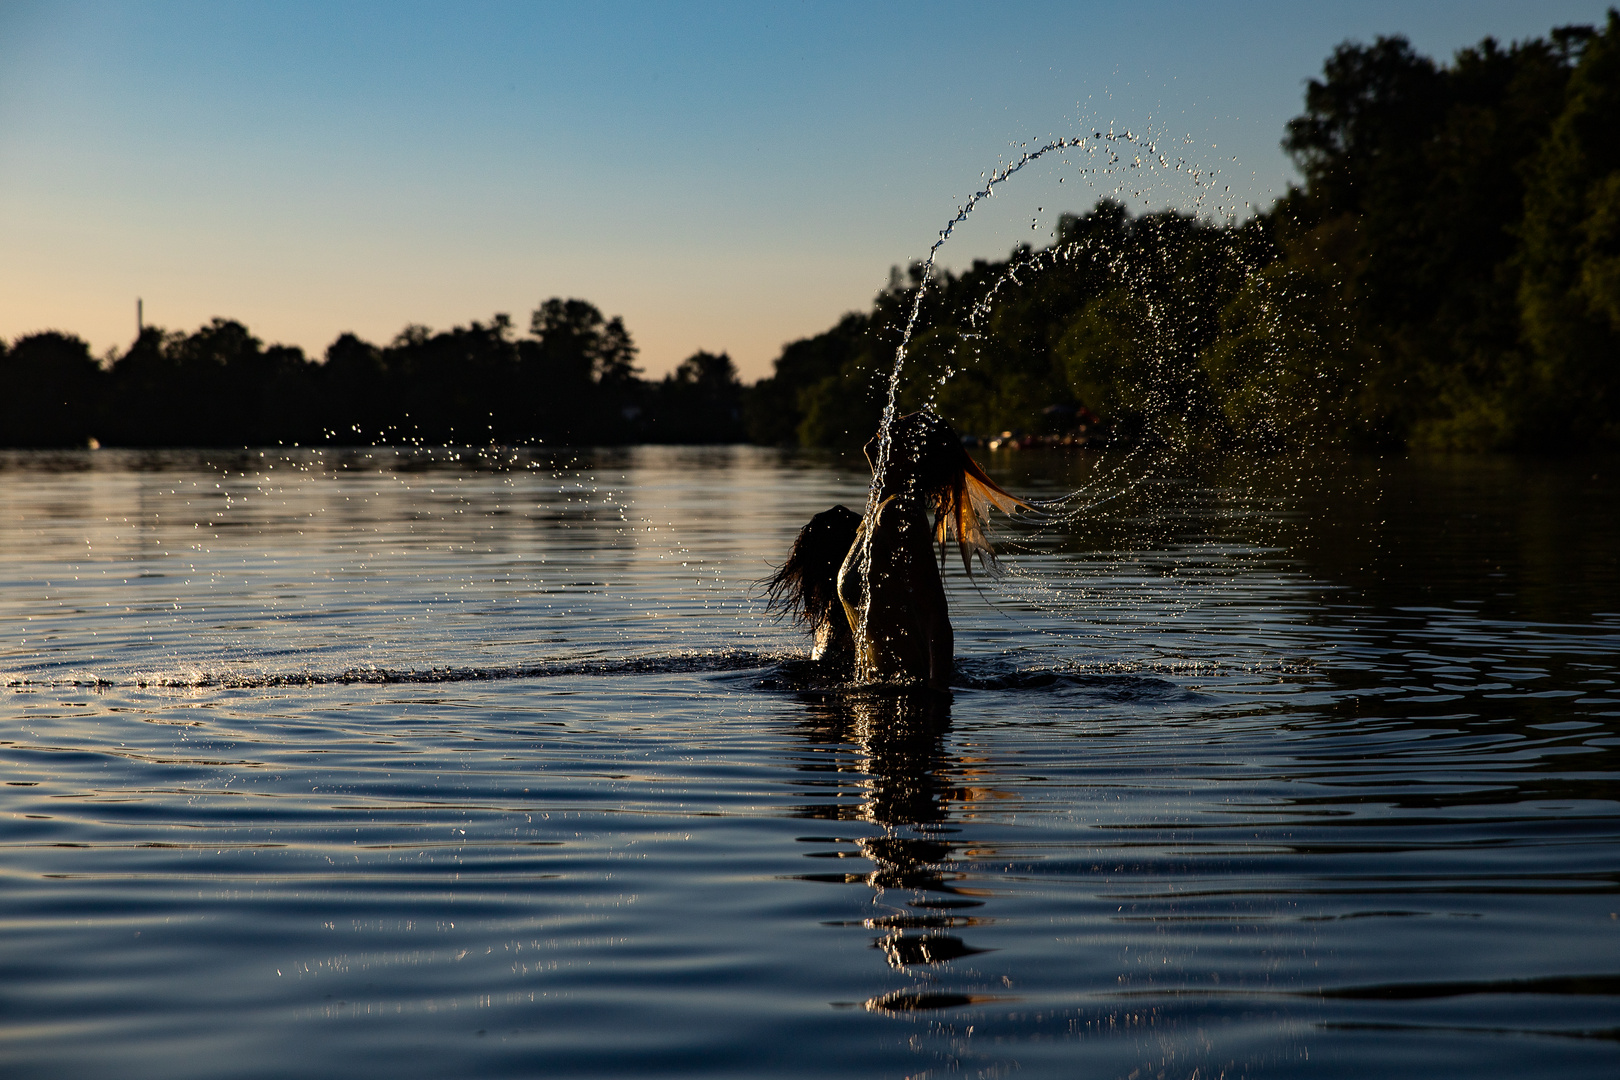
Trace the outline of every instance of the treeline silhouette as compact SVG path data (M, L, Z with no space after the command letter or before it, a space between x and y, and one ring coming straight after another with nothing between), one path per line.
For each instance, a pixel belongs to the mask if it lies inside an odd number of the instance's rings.
M1566 27L1505 47L1488 38L1439 65L1396 36L1336 48L1282 140L1305 180L1249 222L1221 224L1170 211L1133 216L1115 201L1060 219L1053 244L936 277L925 295L909 354L902 406L933 402L963 432L1097 439L1475 449L1557 449L1620 444L1620 15L1610 9L1604 27ZM857 445L874 430L922 268L893 273L869 312L848 314L826 332L785 345L770 377L743 388L728 356L698 352L661 382L640 379L630 331L583 300L546 300L520 336L506 316L437 333L412 325L384 347L344 334L314 363L295 348L264 345L239 323L219 319L189 335L146 329L128 351L97 361L80 339L59 333L32 334L0 349L0 441L9 445L363 443L380 441L606 443L650 441Z
M52 332L25 336L0 353L0 385L6 388L0 423L4 443L26 446L81 445L89 441L125 446L421 443L520 443L729 442L743 439L740 383L730 356L699 351L660 382L638 378L636 345L623 323L582 300L549 299L534 310L527 335L518 336L507 315L437 333L412 325L383 347L344 333L314 363L295 347L265 345L240 323L220 318L188 335L146 327L128 351L99 363L77 337Z
M1112 438L1466 449L1554 449L1620 444L1620 18L1612 8L1603 27L1567 27L1506 47L1488 38L1440 66L1397 36L1337 47L1306 92L1305 113L1289 123L1283 143L1305 181L1250 222L1222 225L1167 211L1132 217L1116 202L1061 219L1053 245L937 277L926 296L909 355L904 407L933 399L961 431L1057 434L1094 410L1105 418ZM752 389L747 407L750 436L760 441L856 445L873 429L921 269L915 266L878 297L870 312L849 315L823 334L787 345L769 377Z

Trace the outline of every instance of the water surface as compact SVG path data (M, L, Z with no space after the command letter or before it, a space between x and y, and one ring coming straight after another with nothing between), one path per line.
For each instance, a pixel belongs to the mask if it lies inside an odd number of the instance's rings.
M752 590L809 515L837 501L859 507L867 479L854 462L760 450L653 448L571 454L357 451L11 453L0 457L0 1061L9 1077L810 1075L814 1076L1613 1076L1620 1030L1620 675L1619 489L1611 461L1347 460L1141 477L1094 457L996 455L991 471L1013 491L1048 495L1091 482L1108 501L1060 528L1002 531L1010 576L978 586L948 574L962 666L950 700L840 689L809 672L793 627L770 622Z

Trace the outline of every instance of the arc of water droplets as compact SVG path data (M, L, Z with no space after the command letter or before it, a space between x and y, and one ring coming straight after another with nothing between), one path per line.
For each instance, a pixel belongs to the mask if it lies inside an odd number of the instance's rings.
M1009 179L1029 164L1050 153L1071 148L1086 149L1086 139L1081 135L1052 140L1032 151L1026 151L1017 159L990 175L985 185L971 196L944 227L930 247L924 260L920 279L890 373L885 404L880 420L877 461L873 463L873 479L869 490L868 509L875 509L883 478L888 466L891 446L890 433L896 413L901 376L908 350L934 270L937 253L980 202L992 196L995 187ZM1093 141L1112 142L1122 137L1129 142L1136 142L1130 130L1118 135L1111 129L1106 133L1094 132ZM1093 486L1094 482L1077 491L1045 502L1051 505L1064 505ZM973 323L1001 286L999 281L971 315ZM1062 516L1064 521L1101 503L1078 507ZM863 575L870 576L870 550L868 546L862 565ZM1134 450L1123 462L1109 470L1108 476L1114 475L1136 455ZM1140 145L1151 154L1158 155L1151 138ZM1194 184L1203 187L1201 169L1194 172ZM1006 276L1011 277L1017 267L1010 266ZM1178 158L1176 168L1180 170L1185 162ZM864 622L866 606L863 601L862 616ZM1169 167L1161 155L1160 164Z
M1055 140L1022 155L999 171L991 174L985 185L968 199L941 231L929 249L925 258L920 279L890 374L885 405L880 421L878 461L874 463L873 480L869 495L869 507L875 504L890 452L890 430L896 411L901 375L909 343L920 315L922 304L932 277L938 251L950 238L957 226L964 222L978 203L991 196L995 187L1020 171L1027 165L1051 152L1071 147L1084 148L1084 137L1075 136Z
M906 356L934 270L937 253L980 202L992 196L995 188L1032 162L1052 152L1071 148L1094 150L1098 142L1137 141L1130 131L1118 134L1112 130L1093 133L1094 147L1087 148L1083 135L1057 139L1025 153L995 173L958 210L931 245L922 266L921 275L891 371L879 430L878 449L868 501L868 514L875 512L891 449L890 431L897 412L900 382ZM1035 537L1067 524L1136 488L1144 478L1140 477L1099 497L1075 502L1125 472L1143 451L1140 446L1132 448L1122 459L1075 491L1036 503L1041 511L1058 510L1058 514L1041 513ZM969 327L974 329L1007 279L1019 284L1016 274L1024 265L1038 270L1041 259L1067 259L1072 253L1050 250L1034 253L1021 262L1015 261L970 312ZM1196 188L1211 187L1216 175L1208 170L1195 168L1179 157L1173 169L1190 174ZM872 548L867 544L862 556L862 573L867 583L859 614L863 625L869 612ZM1171 167L1150 139L1139 144L1164 168ZM1026 589L1037 582L1027 573L1015 573ZM1142 164L1139 157L1130 167ZM1202 193L1196 202L1203 205ZM1116 153L1111 163L1120 161Z
M1122 485L1109 484L1126 471L1144 452L1144 444L1130 447L1125 455L1080 488L1065 494L1034 501L1041 512L1033 518L1040 524L1031 535L1037 539L1053 529L1071 524L1083 515L1130 492L1146 479L1143 475ZM1007 268L970 310L968 319L969 337L975 336L980 320L987 315L1001 289L1008 283L1023 285L1017 274L1026 268L1038 274L1044 261L1054 266L1061 261L1067 262L1092 244L1089 240L1028 252L1023 257L1009 260ZM1026 157L1031 160L1040 153L1075 145L1093 154L1099 147L1097 142L1111 143L1121 138L1135 143L1135 136L1129 132L1118 134L1111 130L1106 134L1095 132L1092 146L1086 146L1083 137L1057 141ZM1219 172L1194 167L1178 156L1173 170L1188 173L1198 193L1194 206L1203 207L1205 189L1212 189ZM1171 169L1171 164L1150 138L1136 144L1164 169ZM1101 485L1110 485L1110 490L1100 498L1085 499ZM965 217L970 205L952 223L935 246L942 244L950 229ZM1113 252L1109 261L1110 271L1117 270L1118 252ZM1121 160L1113 147L1106 147L1113 163ZM1010 169L1008 173L995 177L993 182L999 182L1016 169ZM1015 167L1020 168L1027 161L1020 161ZM1154 167L1151 159L1147 164L1150 170ZM1109 167L1100 172L1113 172ZM940 379L941 386L948 375Z
M878 434L878 458L874 465L867 506L869 536L873 528L872 519L879 507L879 497L891 453L891 428L896 414L900 380L908 346L921 313L921 307L931 280L938 251L951 237L957 225L965 221L979 202L992 196L994 188L1012 177L1030 163L1052 152L1071 148L1085 148L1085 139L1081 135L1052 140L1033 151L1026 151L1016 160L990 175L986 183L963 204L931 245L924 261L921 276L892 366ZM863 593L859 609L860 637L865 637L870 608L873 546L869 541L863 547L861 566ZM1111 129L1106 137L1111 141L1117 137ZM1123 137L1135 141L1127 130ZM1093 138L1104 138L1098 131Z
M933 272L937 252L949 239L958 225L965 221L979 202L991 196L995 187L1020 171L1027 165L1053 151L1084 145L1084 139L1077 136L1054 140L1031 152L1025 152L1016 160L990 176L985 185L968 199L941 231L926 254L920 279L890 374L885 405L881 416L878 437L878 459L873 463L873 474L867 504L868 542L863 545L861 565L863 593L859 609L860 637L865 638L872 591L872 547L870 537L875 528L874 516L879 508L879 499L890 456L892 423L896 413L900 380L908 345L914 331Z

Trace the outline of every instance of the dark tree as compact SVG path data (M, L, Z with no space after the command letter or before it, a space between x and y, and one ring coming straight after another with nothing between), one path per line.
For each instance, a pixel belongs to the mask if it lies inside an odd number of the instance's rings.
M1359 209L1367 198L1390 183L1414 176L1422 167L1420 148L1443 114L1444 78L1432 61L1415 53L1404 36L1381 37L1370 47L1348 42L1339 46L1324 64L1323 79L1311 79L1306 91L1306 113L1290 121L1283 146L1292 155L1307 180L1307 190L1330 211Z
M745 434L742 418L742 387L737 377L735 366L729 355L699 351L686 359L658 386L648 427L649 436L660 441L691 443L724 443L741 441Z
M1061 217L1054 243L924 280L921 264L895 269L867 312L848 314L826 332L785 344L770 376L745 389L725 353L696 352L661 382L641 380L629 329L583 299L545 299L519 339L506 315L441 332L410 325L383 348L346 333L313 365L296 349L265 345L238 322L218 318L189 335L148 329L104 371L79 339L50 332L0 344L0 440L13 445L75 444L91 437L134 445L354 441L605 443L654 440L859 446L878 423L897 349L910 328L899 406L937 408L966 433L1057 433L1083 415L1109 436L1197 447L1236 441L1272 445L1327 441L1387 447L1543 449L1620 445L1620 12L1598 27L1564 27L1508 46L1489 38L1442 63L1417 54L1402 36L1337 47L1282 140L1304 181L1250 222L1219 224L1168 211L1134 216L1114 201Z
M518 375L519 353L511 337L511 318L496 314L488 325L478 322L435 334L422 327L407 327L385 351L384 363L396 388L399 412L392 424L401 432L434 444L482 444L511 437L525 426L520 411L512 405Z
M748 436L755 443L774 445L816 444L816 438L800 431L808 413L816 407L814 399L826 388L833 396L846 401L859 394L859 389L843 387L845 372L859 367L860 360L871 348L869 316L859 313L849 313L827 332L787 344L774 364L774 375L758 382L747 392L744 411Z
M1530 186L1524 222L1523 277L1519 293L1525 336L1538 361L1524 380L1524 432L1539 441L1620 443L1620 15L1611 8L1604 30L1581 41L1580 62L1570 79L1562 113L1556 118L1543 153L1529 163Z
M327 348L320 376L321 424L333 441L348 443L386 442L396 430L402 411L395 381L391 375L383 350L351 333L344 333Z
M102 436L102 386L106 376L91 355L88 344L75 336L52 331L20 337L10 349L0 347L0 445L23 446L59 446L84 445L90 438Z

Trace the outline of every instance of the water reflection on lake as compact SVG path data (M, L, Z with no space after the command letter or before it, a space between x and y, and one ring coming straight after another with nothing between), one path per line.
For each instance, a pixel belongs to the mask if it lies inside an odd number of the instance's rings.
M1013 575L982 590L948 574L962 665L951 700L844 691L806 677L802 643L748 591L814 511L865 498L858 462L740 448L507 454L283 451L0 454L0 821L0 1061L9 1077L656 1075L1405 1076L1613 1076L1620 1031L1620 572L1615 461L1342 460L1139 478L1098 458L997 455L991 469L1011 491L1055 494L1092 481L1108 501L1063 529L1003 533Z

